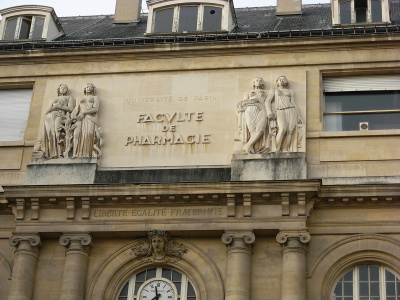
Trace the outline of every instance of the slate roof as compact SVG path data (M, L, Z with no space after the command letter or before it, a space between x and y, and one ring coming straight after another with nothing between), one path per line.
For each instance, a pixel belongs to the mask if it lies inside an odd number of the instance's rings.
M302 15L295 15L275 16L276 6L264 7L240 8L235 9L238 26L231 33L194 33L190 35L179 35L149 36L145 35L147 24L147 14L142 14L140 22L125 24L113 24L114 15L67 17L60 17L59 19L65 33L62 37L52 41L20 41L0 43L0 51L30 50L37 49L53 49L77 47L102 47L153 44L160 43L194 42L215 41L240 40L288 38L297 37L315 37L328 36L400 33L400 0L391 0L391 25L361 24L356 24L352 27L332 27L331 4L318 4L302 5Z
M283 31L316 30L332 30L331 9L330 4L319 4L303 5L302 11L302 15L295 15L275 16L276 6L264 7L241 8L235 9L238 25L233 33L257 33ZM140 23L122 24L113 24L113 15L94 16L84 17L67 17L59 18L66 35L61 37L59 41L78 40L107 39L120 39L144 37L146 29L147 18L147 14L142 14ZM392 25L400 25L400 0L392 0L392 7L391 11Z

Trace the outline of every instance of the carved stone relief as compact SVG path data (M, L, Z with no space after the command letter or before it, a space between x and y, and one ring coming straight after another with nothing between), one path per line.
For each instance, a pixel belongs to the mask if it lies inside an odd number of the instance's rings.
M76 102L73 97L69 95L68 85L62 84L57 89L58 96L52 100L46 112L44 123L43 137L35 145L33 157L38 158L56 159L57 158L85 158L100 157L103 143L103 132L97 120L97 114L99 107L100 100L95 94L95 86L89 82L84 89L84 96L79 97Z
M160 230L153 230L148 232L148 241L141 240L131 248L131 255L139 258L144 262L174 262L179 261L184 254L189 250L182 244L173 240L171 240L167 232Z
M244 94L244 99L237 104L236 109L238 118L237 129L235 140L243 143L242 152L252 154L259 153L278 152L299 152L301 147L304 133L304 125L294 101L294 92L289 87L289 82L285 76L280 76L276 81L276 88L272 88L268 91L265 90L265 81L260 77L255 78L252 83L254 89Z

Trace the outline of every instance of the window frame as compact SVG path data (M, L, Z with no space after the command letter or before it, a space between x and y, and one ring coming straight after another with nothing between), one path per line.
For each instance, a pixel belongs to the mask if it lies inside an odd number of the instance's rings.
M44 23L46 19L46 15L19 15L17 16L11 16L6 18L5 23L4 29L2 35L2 40L8 41L5 38L7 28L7 24L9 20L13 19L17 19L17 22L14 34L14 38L13 41L30 40L34 39L32 37L36 23L36 18L42 18ZM31 18L31 22L28 39L20 39L22 23L23 18L28 18L30 17ZM44 25L43 27L41 37L36 39L43 39L44 29Z
M396 93L400 94L400 75L396 74L389 74L385 75L368 75L350 76L326 77L322 78L322 103L321 107L322 121L322 131L325 133L336 133L363 132L359 129L349 130L327 130L326 123L326 116L339 115L345 116L346 115L371 114L379 115L378 114L400 113L400 108L385 109L355 110L349 110L331 111L327 112L326 105L326 97L328 93L364 92L373 94L377 92L376 98L379 92L386 92L393 91ZM400 131L400 128L387 128L385 129L369 129L368 131L375 132L393 130Z
M386 24L390 23L390 0L379 0L381 3L381 21L377 21L373 22L372 14L372 0L367 0L366 18L366 22L357 22L356 17L355 0L334 0L333 15L333 26L353 26L356 24ZM351 14L351 23L341 23L341 19L340 6L344 2L350 2Z
M372 264L361 264L355 265L350 268L348 268L344 271L340 273L340 274L333 285L330 294L330 299L335 300L337 296L342 298L351 296L347 296L349 295L335 296L334 294L336 287L339 282L349 271L353 270L353 296L352 294L353 299L358 300L360 299L359 278L359 269L366 266L371 267L371 266L379 268L379 282L380 300L386 300L386 297L397 297L395 296L386 296L386 271L388 271L394 275L395 277L400 278L400 277L394 270L383 265L371 263ZM377 297L369 295L370 296L360 296L363 297Z
M171 5L169 6L164 6L155 8L152 12L151 34L186 34L202 32L223 32L222 25L223 20L224 6L212 3L192 3L188 3ZM184 31L180 32L179 29L180 12L180 8L187 6L197 6L198 10L197 11L197 26L196 31ZM204 15L204 10L206 6L209 7L221 8L221 22L219 30L207 31L203 31ZM163 10L169 8L174 8L173 15L172 26L171 31L165 32L154 32L157 15L157 11Z
M124 282L118 291L116 299L117 300L121 297L120 295L127 283L128 285L128 294L125 300L140 300L135 293L136 278L138 274L149 270L156 269L156 273L155 277L147 278L147 274L144 282L143 282L141 286L151 279L157 278L164 278L171 282L175 282L170 279L163 277L162 274L163 269L168 269L180 273L182 277L180 282L181 286L181 289L177 296L177 300L187 300L188 296L187 295L189 282L194 290L196 299L198 298L198 294L194 285L193 281L184 273L174 268L168 266L164 266L154 267L149 266L148 268L139 271L130 276L129 280ZM138 290L139 292L140 288L139 286ZM191 298L191 296L188 297Z

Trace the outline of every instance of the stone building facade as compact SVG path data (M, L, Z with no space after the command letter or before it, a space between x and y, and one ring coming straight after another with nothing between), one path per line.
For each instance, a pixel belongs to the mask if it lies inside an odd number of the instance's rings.
M297 300L400 299L400 99L399 36L400 6L398 0L334 1L330 4L301 5L299 1L278 1L277 7L235 9L232 0L170 1L148 0L149 14L140 14L140 1L117 0L115 15L58 18L53 8L33 5L2 9L0 29L0 299L95 300L167 300Z

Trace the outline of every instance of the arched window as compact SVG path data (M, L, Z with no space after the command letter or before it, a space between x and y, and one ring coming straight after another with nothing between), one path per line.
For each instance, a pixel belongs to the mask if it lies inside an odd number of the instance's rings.
M125 283L122 287L117 300L149 300L153 299L184 300L196 300L196 291L189 278L184 274L174 269L158 267L145 270L132 276L127 283Z
M400 281L399 276L395 275L392 271L383 266L369 265L359 265L354 267L346 272L337 282L333 290L331 299L336 300L400 300Z

